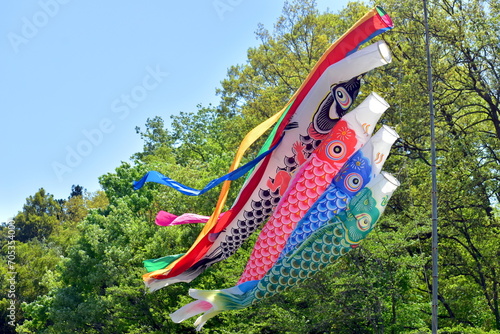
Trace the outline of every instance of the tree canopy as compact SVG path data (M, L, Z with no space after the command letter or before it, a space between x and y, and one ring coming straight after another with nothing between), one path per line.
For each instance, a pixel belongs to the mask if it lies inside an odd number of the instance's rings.
M57 200L42 188L26 200L26 204L15 218L18 283L17 300L17 328L1 323L1 333L195 333L190 323L173 324L168 315L191 300L187 295L188 288L210 289L231 287L237 280L252 249L256 234L233 256L215 265L190 283L175 284L152 294L144 293L142 260L185 252L202 228L196 224L163 228L153 223L159 209L178 214L189 212L210 215L218 197L216 189L197 198L185 196L154 183L136 192L130 185L149 170L155 170L192 187L201 188L216 175L226 174L241 139L254 126L281 109L329 45L339 37L374 4L351 2L339 13L319 13L313 0L287 2L272 31L263 26L257 27L258 46L249 49L247 62L230 66L218 89L221 103L174 115L167 126L160 114L135 130L144 141L143 150L99 179L103 191L88 194L82 186L73 186L67 199ZM400 135L384 168L396 176L401 182L378 226L360 246L304 284L244 310L220 314L205 325L204 332L212 333L430 333L432 275L431 268L431 196L429 120L422 2L386 0L383 6L394 21L395 29L381 36L389 45L393 54L393 63L364 75L359 101L374 90L392 105L379 122L395 128ZM496 0L457 0L453 1L429 1L429 10L438 158L439 242L439 323L443 333L500 333L500 209L500 2ZM6 319L9 302L6 264L2 262L0 280L1 318ZM7 259L7 226L1 226L0 254ZM234 200L243 180L233 182L228 204ZM246 161L256 156L263 139L248 150Z

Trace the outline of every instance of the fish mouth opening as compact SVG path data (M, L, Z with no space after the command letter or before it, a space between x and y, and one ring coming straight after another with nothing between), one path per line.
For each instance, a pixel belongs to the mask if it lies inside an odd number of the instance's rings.
M381 41L378 44L378 49L381 56L383 60L387 64L392 62L392 54L389 47L385 42Z
M379 6L376 6L376 9L379 15L384 22L387 26L392 28L394 25L391 18L383 8Z
M387 172L383 171L381 173L384 177L387 180L395 186L398 187L400 186L400 182L391 174Z

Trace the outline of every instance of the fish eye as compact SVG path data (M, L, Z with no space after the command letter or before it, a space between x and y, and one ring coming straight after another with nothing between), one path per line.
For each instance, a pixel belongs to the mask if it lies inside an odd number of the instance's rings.
M341 141L335 140L334 140L327 146L326 151L327 154L330 159L335 160L339 160L345 157L346 153L346 150L345 143Z
M371 224L371 216L368 214L364 213L356 216L357 222L357 226L361 231L365 231L369 229Z
M342 109L344 110L348 109L351 104L352 104L352 100L346 89L343 87L337 87L335 92L335 96L337 101Z
M357 173L349 173L346 177L344 181L344 185L346 189L352 192L354 192L360 189L363 183L362 181L362 177Z

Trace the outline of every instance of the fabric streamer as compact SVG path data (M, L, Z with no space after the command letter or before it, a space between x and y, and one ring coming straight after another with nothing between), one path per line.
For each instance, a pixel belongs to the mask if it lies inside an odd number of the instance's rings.
M231 180L235 180L246 174L248 172L256 165L268 155L272 153L279 145L281 141L281 139L271 148L261 154L256 158L235 170L223 176L209 182L204 188L200 190L189 187L171 179L156 171L151 171L145 174L139 181L133 182L133 186L135 190L142 188L146 182L153 182L165 185L170 187L186 195L193 196L198 196L207 192L225 181Z
M291 174L300 166L352 104L359 90L361 74L391 61L390 52L386 44L382 42L369 46L356 52L361 44L392 27L391 19L378 7L371 11L328 49L287 105L263 149L274 146L282 137L282 142L254 168L230 210L221 218L219 218L228 188L225 182L215 210L200 234L187 253L168 264L165 268L148 273L143 276L146 285L152 291L176 282L189 282L212 264L230 256L253 231L269 217L290 182ZM224 244L231 240L232 245L224 251ZM302 151L295 143L302 140Z
M180 216L175 215L165 211L159 211L156 217L155 223L160 226L170 226L186 224L195 223L206 223L210 218L209 216L205 216L191 213L186 213ZM223 213L218 217L220 217L225 213Z
M378 175L353 197L346 210L337 214L324 225L310 235L299 247L276 263L272 268L261 280L249 281L231 288L220 290L202 290L190 289L189 295L197 300L186 305L170 315L172 320L177 323L201 313L205 313L195 321L196 330L200 330L207 320L224 311L241 309L249 306L261 300L282 292L309 278L354 248L358 247L360 242L371 232L385 209L390 198L399 185L398 181L390 174L383 172Z
M335 125L330 134L312 154L308 160L296 174L286 193L275 211L260 233L246 267L239 281L241 283L250 280L257 280L263 277L276 261L284 248L288 238L296 225L330 185L335 176L353 154L368 141L372 143L367 149L373 149L372 145L381 137L390 137L381 135L388 129L378 133L373 140L369 139L380 117L389 106L379 95L372 93L355 109L346 115ZM394 140L385 145L378 145L377 149L382 156L387 155ZM372 166L362 166L367 170Z

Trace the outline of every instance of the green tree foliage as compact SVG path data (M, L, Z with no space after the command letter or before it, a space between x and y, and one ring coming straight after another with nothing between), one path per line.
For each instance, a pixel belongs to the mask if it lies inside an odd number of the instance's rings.
M498 253L498 229L500 221L493 215L494 203L498 202L500 137L498 131L498 52L494 51L498 44L498 12L491 10L492 1L476 1L434 2L429 3L430 15L431 45L436 121L438 160L439 219L440 249L440 319L443 327L459 325L500 329L498 301L499 268ZM391 157L390 162L394 171L400 172L403 185L393 203L398 206L397 211L408 213L406 218L398 214L397 224L382 223L383 231L399 230L402 223L415 227L408 236L409 240L418 239L423 253L430 254L429 198L430 200L428 110L422 8L406 2L388 1L385 6L396 9L394 15L396 29L386 37L393 50L395 60L388 70L391 75L369 83L370 87L381 91L394 106L393 112L386 115L386 122L394 125L402 137L397 154L407 159ZM430 290L431 263L429 257L423 271L424 279L414 287L422 292ZM410 209L417 206L424 216ZM421 224L428 228L420 230Z
M19 212L17 216L14 218L15 224L18 230L16 237L18 241L25 242L35 238L42 240L46 239L57 225L61 214L61 208L58 202L54 199L53 195L48 194L42 187L36 194L28 198L22 212Z
M11 225L15 227L13 234L9 233L10 227L6 225L0 228L0 256L12 261L2 261L0 285L2 289L0 295L0 304L4 306L14 299L16 307L16 324L22 324L26 315L37 314L33 321L45 326L46 312L46 306L39 301L47 301L47 294L60 286L59 275L59 270L68 255L68 249L73 245L79 234L77 225L87 214L89 210L107 207L107 198L102 191L91 194L84 193L82 186L73 186L68 200L56 199L42 188L35 195L28 197L22 211L16 217ZM5 323L0 326L0 333L14 333L14 327ZM12 277L16 279L12 282L6 280ZM9 287L14 283L14 290Z
M143 151L135 154L131 163L123 163L113 172L99 177L103 192L87 195L80 186L74 186L68 200L56 201L42 189L30 198L15 220L18 230L19 272L33 279L24 281L19 287L23 303L18 333L194 333L190 321L174 325L167 315L192 300L186 295L189 288L205 289L228 288L236 282L251 251L256 234L232 257L210 268L193 282L176 284L151 294L145 293L141 280L143 260L185 252L199 233L201 226L191 225L162 228L153 224L157 212L211 214L218 197L216 189L195 199L159 185L149 184L135 192L130 185L151 169L195 188L201 188L215 176L226 173L241 139L250 129L282 108L330 43L341 35L373 5L353 2L339 13L318 13L313 0L287 2L272 32L260 25L256 33L261 45L249 49L247 63L231 66L219 90L220 104L173 116L168 129L160 116L148 120L144 129L136 128L144 143ZM392 199L378 226L360 246L312 279L297 287L244 310L224 313L210 320L203 329L208 333L430 333L431 278L430 159L429 119L422 2L387 0L383 5L394 21L396 28L382 36L389 44L393 53L393 63L366 75L358 102L372 90L380 94L392 105L380 121L395 128L401 137L394 147L384 169L396 175L402 184ZM500 333L499 294L500 163L499 84L500 6L497 0L458 0L454 1L429 1L438 158L440 258L439 319L442 333ZM228 204L233 201L242 181L233 182ZM260 147L257 142L244 159L253 158ZM0 284L3 293L8 283L2 278ZM0 306L9 301L0 294Z

